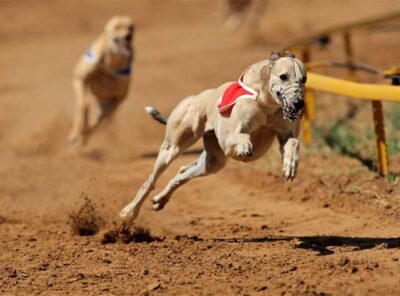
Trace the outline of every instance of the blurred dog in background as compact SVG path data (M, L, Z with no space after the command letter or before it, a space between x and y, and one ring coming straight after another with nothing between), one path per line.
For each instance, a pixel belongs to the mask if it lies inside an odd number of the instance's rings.
M73 126L68 138L68 143L72 146L76 147L85 144L88 138L105 119L109 119L114 112L127 95L129 87L134 54L132 44L134 32L134 26L131 19L126 16L115 16L109 20L106 24L103 32L80 59L75 68L73 76L73 85L76 95L76 108L74 118ZM90 100L94 97L94 102Z
M224 27L228 30L233 31L239 28L243 23L247 22L253 31L258 29L258 28L268 2L268 0L220 0L217 15L224 20Z

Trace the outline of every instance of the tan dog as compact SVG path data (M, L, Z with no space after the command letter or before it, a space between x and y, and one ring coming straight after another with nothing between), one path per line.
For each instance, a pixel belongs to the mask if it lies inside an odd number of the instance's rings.
M246 22L250 25L252 30L258 29L261 20L269 0L220 0L219 3L217 17L224 20L224 27L229 30L232 31L236 30Z
M105 118L110 118L118 106L124 99L128 93L133 55L132 43L134 27L130 18L125 16L116 16L109 20L105 26L104 31L85 54L79 61L75 68L73 78L73 85L77 99L77 103L73 127L68 138L69 144L73 146L79 146L85 143L88 137L99 125ZM90 126L89 122L89 115L91 110L90 98L93 94L95 108L94 121Z
M173 160L202 136L204 143L204 150L198 159L186 166L182 167L178 173L167 185L163 190L152 199L154 209L159 210L163 208L170 198L171 194L179 187L191 179L217 172L224 167L227 157L244 162L254 161L263 155L269 148L274 138L278 138L283 159L283 175L292 181L296 174L299 156L299 144L298 137L301 117L304 107L304 91L306 79L306 71L302 62L294 57L291 53L285 53L284 57L277 53L272 53L269 58L252 65L243 73L242 78L243 83L255 91L256 95L255 99L241 99L236 102L229 117L220 116L216 108L217 100L232 83L226 83L214 89L208 89L197 95L187 97L178 104L172 112L168 120L160 114L154 108L148 107L147 111L157 120L167 124L165 138L162 144L152 173L140 189L133 201L121 211L120 216L124 218L131 214L136 218L144 200L153 188L160 175Z

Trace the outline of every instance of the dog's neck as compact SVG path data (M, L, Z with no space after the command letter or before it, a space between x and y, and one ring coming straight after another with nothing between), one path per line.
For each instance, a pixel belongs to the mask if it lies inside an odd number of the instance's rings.
M104 53L104 67L110 71L119 75L126 75L130 74L131 63L133 58L133 52L131 46L122 48L115 45L105 46L106 50Z
M114 45L114 46L107 47L107 49L105 55L108 59L108 63L113 64L123 63L131 59L132 55L132 49L129 45L129 47L122 47Z
M272 62L268 59L259 62L252 65L244 72L243 77L243 82L258 92L257 101L265 112L269 115L275 113L278 109L282 108L272 97L270 93L269 86L269 81L270 77L268 69L269 63Z

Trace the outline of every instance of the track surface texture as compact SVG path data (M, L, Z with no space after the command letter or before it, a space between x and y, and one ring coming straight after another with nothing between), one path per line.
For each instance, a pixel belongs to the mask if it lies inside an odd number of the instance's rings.
M217 3L213 1L60 1L1 1L0 7L0 294L5 295L293 295L400 295L400 195L397 183L386 181L354 159L343 156L329 148L303 147L298 178L293 182L285 182L281 176L281 161L276 144L265 158L249 165L231 161L220 174L194 180L179 189L164 210L153 213L149 200L145 204L136 224L120 223L117 213L134 195L149 173L164 132L164 127L152 121L142 109L151 104L167 115L179 100L186 96L237 78L248 65L263 58L291 38L310 30L400 8L398 1L316 1L272 0L265 11L259 41L246 26L235 33L224 30L215 14ZM128 14L134 19L137 27L135 46L137 53L131 92L112 122L100 130L81 151L70 151L66 144L74 102L71 80L72 67L101 29L106 20L116 14ZM394 65L400 60L398 33L381 32L375 34L363 33L355 37L355 52L359 59L382 68ZM190 162L197 155L187 154L178 159L161 178L154 192L158 192L183 164ZM347 100L337 98L337 102L318 109L317 120L328 118ZM397 159L391 159L392 169L400 168ZM318 94L317 99L323 101L325 94Z

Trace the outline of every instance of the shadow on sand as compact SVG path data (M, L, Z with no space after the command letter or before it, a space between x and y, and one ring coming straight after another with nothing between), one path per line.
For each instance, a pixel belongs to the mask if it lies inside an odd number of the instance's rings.
M181 154L184 155L198 155L202 153L203 151L203 149L190 149L192 150L185 151ZM158 152L147 152L149 153L144 153L140 156L143 158L156 158L158 154Z
M400 238L381 238L359 237L324 236L283 236L273 237L267 236L269 237L249 238L233 238L229 239L219 238L213 240L217 241L221 241L237 243L244 242L250 243L254 242L258 243L263 242L285 241L298 240L299 242L296 246L296 248L308 249L319 252L319 255L329 255L335 252L327 248L330 247L355 247L355 251L375 248L378 246L382 246L386 249L391 248L400 248Z
M276 236L254 237L228 238L219 238L203 239L197 236L186 237L185 238L196 241L209 241L231 243L260 243L269 242L290 241L295 240L299 242L294 246L297 248L312 250L318 252L318 255L328 255L336 253L328 248L335 247L354 247L353 251L357 251L379 247L385 249L396 248L400 248L400 238L384 238L362 237L323 236Z

